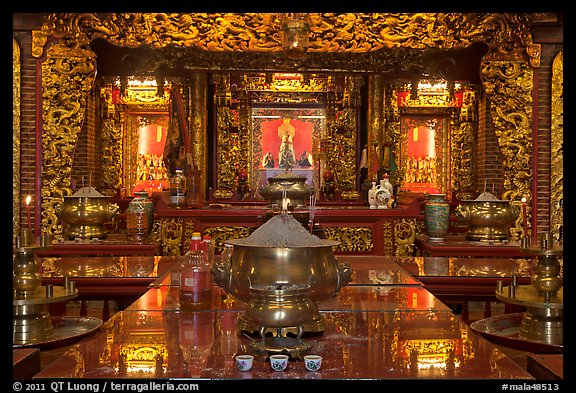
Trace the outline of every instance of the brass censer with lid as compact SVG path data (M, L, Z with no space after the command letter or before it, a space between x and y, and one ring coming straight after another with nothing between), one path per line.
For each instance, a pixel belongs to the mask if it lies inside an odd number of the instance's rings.
M232 257L223 263L215 265L213 269L215 282L231 295L247 304L247 308L238 321L238 328L249 333L259 332L261 340L252 342L252 349L257 356L273 353L285 353L298 357L307 351L309 347L301 338L304 333L321 333L327 324L318 309L318 303L333 296L352 280L352 271L349 265L339 263L333 253L333 247L340 243L332 240L321 239L309 233L294 217L284 212L271 218L245 239L235 239L227 242L233 246Z
M519 209L507 200L500 200L490 193L484 192L479 197L474 200L462 200L460 205L455 208L455 215L460 219L467 222L469 228L465 235L467 240L486 242L505 242L509 240L511 227L519 215Z
M119 212L119 205L110 202L110 197L101 194L92 187L84 187L71 196L65 196L62 204L56 207L56 214L62 223L64 228L64 237L71 240L78 238L83 239L102 239L107 237L108 232L104 225L112 220Z
M287 169L286 171L268 179L268 186L260 190L260 194L269 201L268 207L271 209L261 218L261 222L265 222L273 216L279 214L279 211L285 206L292 216L302 224L306 228L312 227L312 233L320 238L324 238L324 232L322 227L317 223L311 222L311 210L315 209L316 195L315 189L306 183L307 179L305 176L299 176ZM309 200L310 205L306 206L306 200Z

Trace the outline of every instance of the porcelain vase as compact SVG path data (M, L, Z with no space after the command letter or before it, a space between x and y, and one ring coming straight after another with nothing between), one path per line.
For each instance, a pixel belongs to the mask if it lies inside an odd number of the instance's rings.
M446 194L429 194L425 206L425 229L430 241L442 241L448 232L450 212L450 207L446 199Z
M377 185L376 187L376 182L372 182L372 186L370 190L369 188L368 195L368 200L370 209L377 209L378 207L378 205L375 198L375 195L378 190Z
M377 209L388 209L389 207L388 203L392 195L390 189L387 185L392 185L388 182L387 184L385 179L382 179L379 186L377 186L377 190L375 194L375 198L377 205Z
M154 204L152 200L148 197L148 192L144 191L134 192L134 199L130 202L136 204L141 204L144 208L146 212L148 219L148 236L151 232L153 227L154 221Z

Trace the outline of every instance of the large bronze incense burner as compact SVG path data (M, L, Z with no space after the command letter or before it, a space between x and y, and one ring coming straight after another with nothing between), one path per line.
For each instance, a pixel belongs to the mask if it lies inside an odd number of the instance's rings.
M119 205L110 202L110 197L100 194L92 187L86 187L81 189L73 195L64 197L64 202L56 210L57 215L63 225L65 238L70 239L80 238L81 239L106 238L108 234L105 224L111 221L119 212Z
M260 194L264 197L269 200L269 207L274 208L281 208L283 200L287 199L288 207L299 208L305 207L305 201L311 196L314 191L306 183L307 178L303 176L299 176L289 171L268 178L268 186L260 190Z
M490 193L484 192L479 197L474 200L462 200L460 205L456 206L455 213L458 218L468 223L469 228L466 234L466 239L471 241L494 242L505 242L509 240L510 236L510 228L518 217L519 211L517 207L513 205L507 200L499 200Z
M253 350L258 353L284 352L297 357L309 348L301 339L303 332L318 333L325 329L325 321L318 309L318 303L333 296L351 280L352 271L349 266L338 262L333 253L333 248L338 242L319 238L310 234L292 215L284 213L271 218L248 237L229 241L234 247L231 259L213 268L215 282L234 297L248 304L247 309L238 321L239 328L248 333L260 332L261 342L253 342ZM290 337L288 333L294 333L296 337Z

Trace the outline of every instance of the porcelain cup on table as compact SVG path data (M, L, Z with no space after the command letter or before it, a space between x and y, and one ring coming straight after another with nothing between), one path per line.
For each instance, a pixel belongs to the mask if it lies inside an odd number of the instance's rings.
M308 371L317 371L321 368L322 360L322 356L320 355L316 355L310 354L312 355L305 355L304 358L304 362L305 366Z
M248 371L252 368L254 360L254 356L249 354L242 354L235 357L235 361L236 365L240 371Z
M271 355L269 358L272 369L276 371L284 371L286 368L288 364L289 357L288 355L278 354L274 354L276 355Z

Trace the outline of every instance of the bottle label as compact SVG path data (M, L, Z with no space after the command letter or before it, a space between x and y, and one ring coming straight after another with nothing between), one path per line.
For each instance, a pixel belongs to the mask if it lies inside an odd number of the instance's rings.
M196 345L194 346L204 345L212 341L213 337L213 320L212 313L183 313L179 326L180 328L180 343L186 345Z
M186 202L186 198L184 194L180 194L178 195L171 195L170 198L171 203L177 204Z
M211 289L211 271L191 270L189 271L182 271L180 278L180 291L190 293L208 291Z

